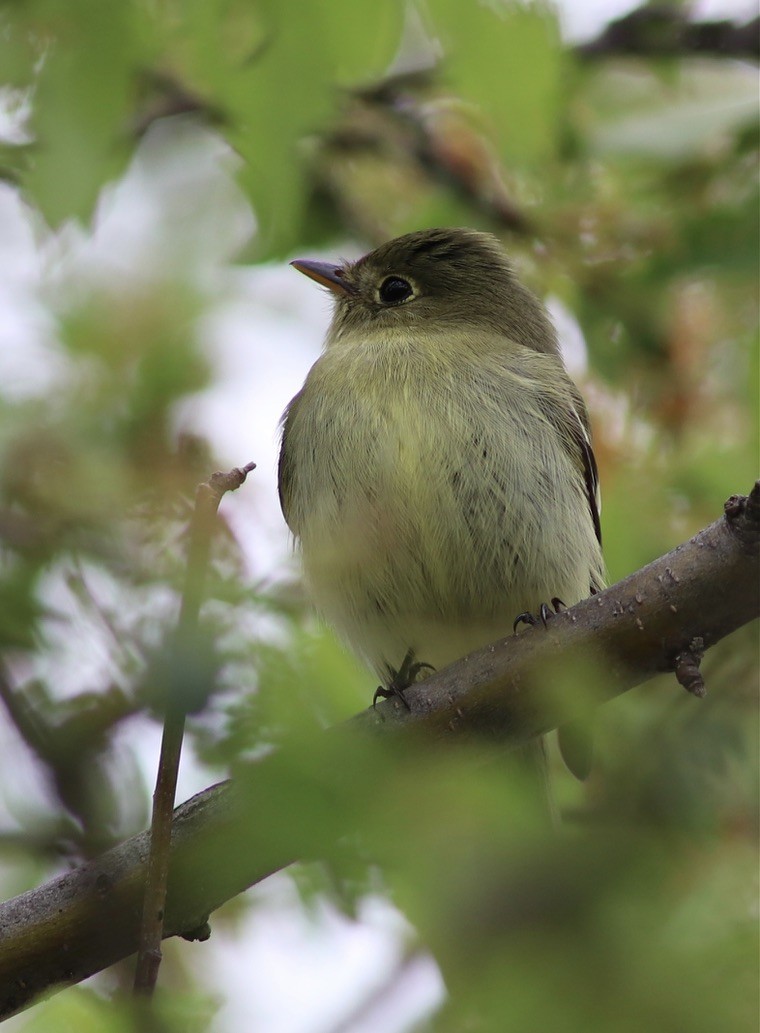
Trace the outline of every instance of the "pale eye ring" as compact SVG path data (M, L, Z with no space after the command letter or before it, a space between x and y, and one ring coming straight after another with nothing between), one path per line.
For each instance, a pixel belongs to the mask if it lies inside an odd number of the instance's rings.
M392 275L385 278L378 289L379 300L386 305L398 305L408 300L414 296L414 291L410 283L406 280L398 276Z

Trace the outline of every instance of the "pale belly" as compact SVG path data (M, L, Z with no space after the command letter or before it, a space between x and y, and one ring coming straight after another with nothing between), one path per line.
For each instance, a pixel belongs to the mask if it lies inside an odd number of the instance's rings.
M406 367L403 377L390 365L383 382L374 366L371 381L362 383L365 365L344 369L339 392L325 371L334 360L328 353L313 370L289 432L289 447L297 448L299 463L288 506L300 542L306 579L317 607L349 645L384 679L412 649L418 659L439 668L470 651L511 633L514 617L558 596L569 606L588 594L592 578L601 578L601 557L581 476L549 421L543 420L528 382L495 360L492 370L470 367L459 370Z
M534 470L517 470L511 480L501 474L510 462L462 444L456 464L431 434L401 443L391 431L361 467L332 472L319 523L314 522L302 541L305 574L312 594L327 619L382 679L398 667L409 649L420 660L440 668L471 651L511 633L515 616L559 596L568 606L589 593L590 559L576 540L577 517L568 501L541 490L549 475L536 476Z

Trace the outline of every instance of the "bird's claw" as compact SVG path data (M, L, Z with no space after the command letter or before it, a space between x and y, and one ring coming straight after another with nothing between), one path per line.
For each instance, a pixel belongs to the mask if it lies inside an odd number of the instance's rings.
M431 664L414 660L414 652L410 649L405 656L399 669L393 674L387 686L378 686L374 693L372 706L376 707L378 699L385 699L395 697L399 699L407 710L412 710L403 692L417 680L417 676L422 669L435 670Z
M400 687L392 682L387 686L378 686L375 691L373 697L372 706L375 708L379 699L385 699L395 697L399 699L407 710L411 711L411 707L404 694L404 688L409 686Z
M542 623L545 629L551 617L565 607L564 602L556 596L551 599L552 610L545 602L540 604L537 616L527 610L516 617L513 623L513 632L516 633L519 624L523 623L533 626Z

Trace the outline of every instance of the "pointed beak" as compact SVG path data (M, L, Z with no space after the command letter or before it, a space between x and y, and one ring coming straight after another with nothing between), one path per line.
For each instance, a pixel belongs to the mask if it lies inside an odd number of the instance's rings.
M290 264L300 272L337 294L349 294L354 293L354 288L346 281L344 269L331 263L309 260L294 260Z

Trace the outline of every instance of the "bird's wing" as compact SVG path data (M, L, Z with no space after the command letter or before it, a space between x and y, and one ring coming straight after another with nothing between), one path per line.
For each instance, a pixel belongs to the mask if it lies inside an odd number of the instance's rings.
M601 531L600 520L601 502L598 469L591 443L588 413L584 401L573 384L571 390L572 401L569 407L565 404L562 411L554 414L555 422L570 433L560 434L574 462L582 473L591 516L597 539L601 546ZM578 779L585 780L591 772L594 756L594 737L593 714L589 712L585 717L561 726L558 730L558 744L565 764ZM591 592L604 588L603 574L590 571Z
M582 397L562 369L566 383L557 391L544 390L539 403L547 420L556 428L561 442L573 464L582 478L592 521L597 539L601 545L601 530L600 519L601 505L598 470L591 443L588 413ZM602 584L592 586L598 589Z
M602 539L600 522L601 504L601 498L598 469L591 442L588 413L584 402L577 390L573 389L573 402L570 426L573 441L581 460L586 492L596 536L600 544Z
M281 508L284 517L293 534L298 534L298 529L294 525L290 504L295 473L291 450L288 447L288 438L289 430L292 426L292 421L298 407L303 391L300 391L291 401L285 411L281 420L282 432L278 466L278 491Z

